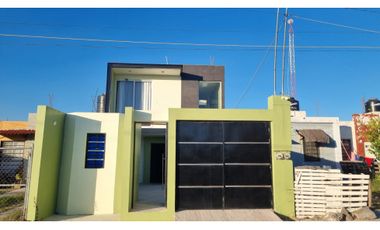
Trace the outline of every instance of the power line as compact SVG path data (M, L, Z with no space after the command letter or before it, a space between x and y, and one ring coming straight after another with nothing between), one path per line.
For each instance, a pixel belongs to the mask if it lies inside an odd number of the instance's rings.
M371 33L380 34L380 31L376 30L359 27L352 26L335 23L326 21L318 20L305 17L295 15L291 15L292 17L303 20L317 23L334 26L343 28L356 30L359 31L367 32Z
M227 47L214 47L210 48L206 47L196 47L198 48L190 47L181 47L181 48L173 46L169 47L155 47L143 45L90 45L78 44L56 43L41 43L31 42L29 43L25 42L21 42L15 41L17 42L0 42L0 46L4 45L9 46L40 47L38 46L45 47L73 47L93 49L129 49L134 48L150 50L180 50L185 51L183 50L200 51L208 51L212 50L219 51L247 52L266 52L266 49L258 48L248 48L250 49L244 48L238 49ZM352 52L380 52L380 48L378 49L368 49L363 48L359 49L300 49L296 52L305 53L315 52L322 53L329 53ZM272 50L269 51L272 52Z
M380 15L380 12L378 11L371 10L365 9L351 8L345 8L348 10L358 11L365 12L373 14Z
M248 83L247 86L242 93L237 102L235 106L236 107L238 107L242 100L246 95L251 87L253 81L260 70L262 66L265 62L271 50L272 49L268 48L263 58L260 62L256 68L256 69L254 73Z
M145 31L159 30L176 31L187 31L191 32L198 31L215 33L252 33L252 31L248 29L246 30L235 30L237 29L229 30L223 30L212 28L207 28L203 29L199 28L186 28L168 27L170 28L164 27L148 27L144 28L140 27L119 27L106 25L102 26L95 26L97 27L83 25L63 24L53 24L39 23L23 22L17 21L19 22L0 21L0 24L7 25L35 26L53 27L55 28L59 27L64 28L79 28L91 30L105 30L103 29L122 31L122 30ZM354 32L352 31L309 31L300 31L296 34L319 34L323 33L324 34L328 33L333 34L347 34L358 33L359 31ZM359 32L364 32L363 30ZM259 34L264 34L263 32Z
M35 39L44 39L57 40L76 41L93 42L116 43L124 43L137 44L160 45L169 45L192 46L204 46L227 47L232 47L253 48L266 48L269 46L261 45L239 44L224 44L202 43L180 42L168 42L146 41L125 40L107 39L92 38L70 37L66 37L52 36L40 35L18 34L0 34L0 37L26 38Z
M244 44L227 44L205 43L181 42L170 42L148 41L125 40L109 39L90 38L76 37L69 37L51 36L41 35L19 34L7 34L1 33L0 37L25 38L30 39L46 39L51 40L74 41L88 42L111 43L123 43L145 45L160 45L183 46L210 47L215 47L238 48L252 48L259 49L274 48L274 45L266 45ZM358 49L380 49L380 46L373 46L351 45L306 45L302 46L296 46L297 49ZM276 48L281 48L280 46Z
M233 29L225 30L227 29L204 28L205 29L199 28L195 28L173 27L165 27L159 26L153 27L129 27L131 26L125 27L111 26L107 25L99 26L94 27L94 26L81 25L65 24L54 24L26 22L22 22L18 21L16 22L4 21L0 21L0 24L7 25L30 26L48 27L52 27L57 28L57 27L64 28L79 28L91 30L104 30L104 29L121 31L125 30L144 31L149 31L156 30L160 31L164 30L171 31L188 31L192 32L196 31L209 32L232 33L237 33L241 32L246 33L250 33L253 31L247 30L241 30Z
M280 48L282 46L278 47L272 45L275 44L277 44L277 37L278 33L283 27L281 24L279 28L278 26L279 20L279 7L277 10L276 29L276 37L268 47L264 56L257 66L255 71L251 78L250 78L248 83L242 93L238 99L237 103L236 103L235 107L238 107L243 98L245 97L251 87L252 84L254 79L255 79L262 66L265 62L270 52L272 47L277 47L272 51L276 52L276 48ZM276 87L276 82L274 78L274 92Z

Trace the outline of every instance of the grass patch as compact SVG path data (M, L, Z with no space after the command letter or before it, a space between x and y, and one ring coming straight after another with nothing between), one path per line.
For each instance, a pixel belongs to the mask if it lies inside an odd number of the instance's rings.
M23 212L22 209L16 209L4 215L0 216L0 221L22 221L24 220L23 216Z
M371 186L372 192L380 192L380 175L377 175L371 182Z
M10 189L0 189L0 195L7 193L11 191Z
M4 211L8 210L13 207L22 204L24 201L24 195L23 193L19 193L19 194L12 195L1 197L0 198L0 212L4 212Z
M380 175L377 175L372 181L371 179L371 183L372 199L372 208L379 209L380 209Z

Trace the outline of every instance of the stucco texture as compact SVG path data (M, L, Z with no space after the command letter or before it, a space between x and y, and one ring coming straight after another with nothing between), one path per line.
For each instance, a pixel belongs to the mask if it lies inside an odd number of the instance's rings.
M114 195L116 168L119 123L121 118L121 114L111 113L71 113L66 115L65 121L61 168L59 184L59 193L57 201L57 213L66 215L95 214L112 214L114 210ZM87 133L104 133L106 137L104 168L94 169L85 168L86 144Z
M35 142L33 155L31 176L29 184L28 205L26 216L26 220L41 220L54 214L56 205L59 169L60 165L62 138L63 134L64 120L65 114L61 112L45 106L38 106L37 110L36 123Z

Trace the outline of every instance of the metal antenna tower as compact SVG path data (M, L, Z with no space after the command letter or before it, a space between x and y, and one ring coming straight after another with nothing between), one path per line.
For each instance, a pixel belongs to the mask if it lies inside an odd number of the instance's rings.
M294 20L292 19L290 19L287 21L289 25L289 59L290 83L290 97L296 98L296 71L295 54L294 35L294 31L293 26Z

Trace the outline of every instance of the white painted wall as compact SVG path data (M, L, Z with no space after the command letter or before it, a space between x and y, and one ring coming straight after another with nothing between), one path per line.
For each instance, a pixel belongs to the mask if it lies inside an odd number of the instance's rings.
M115 113L71 113L66 115L65 121L63 147L57 204L57 212L60 214L70 215L85 214L112 214L113 212L117 151L118 134L119 122L123 115ZM104 168L100 169L85 169L86 143L87 133L106 133L105 156Z
M307 117L306 112L304 111L297 111L291 113L292 137L292 158L294 166L308 165L319 166L329 166L333 168L340 168L339 162L342 160L341 141L340 127L339 118L335 117ZM320 146L320 152L321 162L304 162L303 155L303 145L301 139L299 135L296 131L298 129L321 129L333 139L334 143L324 146Z
M139 121L168 121L168 108L181 108L181 77L179 76L151 75L153 76L139 75L124 75L118 74L113 77L117 80L123 80L125 79L132 80L152 81L152 103L150 111L140 111L143 115Z

